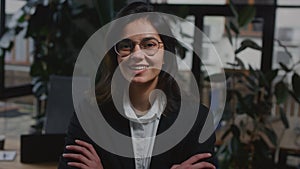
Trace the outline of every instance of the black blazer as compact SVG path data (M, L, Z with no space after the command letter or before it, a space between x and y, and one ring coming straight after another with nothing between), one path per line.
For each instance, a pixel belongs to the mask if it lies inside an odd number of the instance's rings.
M183 140L182 140L175 146L169 150L161 154L152 157L150 165L150 169L169 169L175 164L179 164L186 160L192 156L199 153L210 153L213 155L210 159L204 160L216 165L216 160L214 152L215 134L211 135L209 139L205 142L201 144L198 141L199 136L206 119L208 113L208 109L200 104L199 112L195 123L190 131ZM84 131L79 122L75 114L74 115L70 122L66 138L65 139L65 145L75 144L75 139L80 139L88 142L92 144L96 150L98 154L101 159L104 169L135 169L135 162L133 158L122 157L111 153L105 150L94 143ZM128 136L130 136L130 132L129 121L121 115L120 115L112 104L108 104L101 107L100 106L101 112L114 112L112 113L103 113L103 116L112 127L119 132ZM168 129L173 123L176 119L178 113L169 113L166 115L162 114L159 124L157 134L161 133ZM67 165L68 159L61 157L60 158L58 169L69 169L74 168ZM70 151L65 149L63 153L69 153Z

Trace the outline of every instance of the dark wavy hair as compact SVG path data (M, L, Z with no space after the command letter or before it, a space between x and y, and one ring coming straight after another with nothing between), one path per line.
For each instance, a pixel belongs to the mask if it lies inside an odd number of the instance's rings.
M178 67L175 54L176 52L176 48L178 44L176 39L168 35L172 35L172 32L168 23L164 17L153 12L152 6L142 2L134 2L125 7L117 14L115 19L121 18L126 21L117 24L113 23L109 30L106 38L107 40L107 46L110 47L102 62L100 64L98 71L99 79L96 85L96 92L97 100L99 105L104 104L108 102L112 102L111 90L111 84L113 75L118 66L117 55L111 46L114 45L110 43L113 43L116 37L121 37L122 29L128 24L136 20L141 19L145 19L150 22L155 29L159 32L159 35L164 45L164 59L163 70L160 72L158 80L157 89L161 89L167 97L167 103L166 108L163 114L167 114L169 112L173 112L179 109L180 104L180 99L179 88L173 77L168 73L165 72L171 72L174 76L178 71ZM140 13L143 15L131 15L133 14L137 14ZM160 34L161 31L164 34Z

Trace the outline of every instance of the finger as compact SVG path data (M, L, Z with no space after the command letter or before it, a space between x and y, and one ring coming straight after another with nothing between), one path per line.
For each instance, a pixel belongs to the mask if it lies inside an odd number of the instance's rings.
M67 164L70 166L76 167L82 169L86 169L89 168L85 165L81 163L75 162L68 162Z
M93 154L86 148L81 146L73 145L70 145L66 146L66 149L74 151L84 155L85 156L90 159L93 159Z
M175 169L181 165L173 165L171 168L171 169Z
M200 162L198 163L197 163L193 165L192 164L192 168L199 169L203 169L201 168L206 169L215 169L215 166L212 164L208 162Z
M66 154L63 154L63 157L66 158L72 159L80 162L86 165L88 165L90 161L89 159L88 159L84 156L80 154L75 154L70 153Z
M192 164L200 160L211 157L211 154L209 153L200 153L202 154L197 154L191 157L187 160L182 163L184 165L188 164Z
M84 141L80 140L75 140L75 144L76 142L77 144L82 146L88 149L92 154L97 155L97 154L93 146L90 144Z
M76 143L79 145L86 147L89 151L90 152L91 152L93 156L88 157L92 160L97 162L97 160L100 164L101 166L102 164L101 160L100 158L94 147L93 148L92 144L90 144L84 141L80 140L76 139L78 140L75 140L75 144Z

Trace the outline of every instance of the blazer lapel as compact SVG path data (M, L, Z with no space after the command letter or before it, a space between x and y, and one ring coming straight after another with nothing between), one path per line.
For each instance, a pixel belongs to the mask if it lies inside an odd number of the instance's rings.
M124 119L122 120L121 120L117 126L117 130L124 135L131 137L131 135L129 121L122 116L123 117L119 117ZM134 158L131 158L124 157L118 156L118 158L121 164L122 168L123 169L128 169L126 168L134 169L135 167L135 163ZM133 153L132 141L130 145L123 145L126 146L130 146L132 151L132 152L129 152L133 155L131 156L133 157L134 153ZM120 113L119 115L121 116Z
M102 112L106 112L105 118L107 121L115 130L121 134L126 136L131 137L130 127L129 122L130 121L120 114L124 112L119 113L113 104L109 104L104 107L104 108L105 111ZM117 155L116 156L116 163L119 163L120 169L128 169L126 168L134 169L135 167L135 165L134 158L132 158L124 157ZM130 145L123 145L126 146L131 146L131 148L132 152L128 152L132 154L132 157L133 157L133 152L132 141Z
M175 120L176 120L177 114L175 113L170 113L166 115L162 114L157 131L157 134L155 135L158 135L164 132L170 127L171 127ZM167 167L168 163L169 163L174 159L170 159L173 157L171 157L172 155L168 153L168 154L153 156L151 160L150 167L151 168L163 168ZM155 141L153 149L153 152L157 152L159 150L157 150L159 146L157 146L157 142ZM162 166L163 164L167 166Z
M176 120L177 114L175 113L170 113L167 115L162 114L161 117L157 131L157 134L156 135L160 134L167 130L168 128L172 126L173 122Z

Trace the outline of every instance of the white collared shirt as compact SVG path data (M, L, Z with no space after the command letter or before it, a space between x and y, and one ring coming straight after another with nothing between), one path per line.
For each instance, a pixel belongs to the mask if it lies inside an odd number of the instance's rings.
M124 102L123 106L125 114L130 122L130 127L132 139L133 148L135 157L135 163L136 169L146 169L150 168L151 157L155 140L155 138L160 118L161 115L165 108L166 100L164 96L160 95L156 95L149 111L144 115L140 117L137 116L130 102L129 96L125 94L123 100Z

